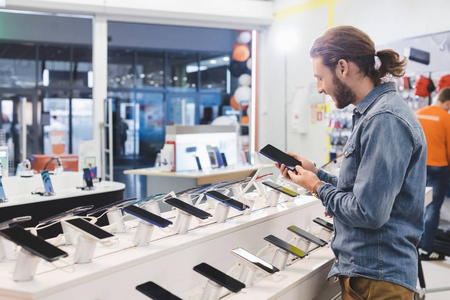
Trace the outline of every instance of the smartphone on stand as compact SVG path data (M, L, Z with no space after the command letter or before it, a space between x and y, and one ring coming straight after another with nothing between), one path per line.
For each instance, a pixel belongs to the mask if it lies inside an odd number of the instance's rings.
M114 235L104 230L98 226L87 221L79 218L74 219L62 220L62 222L68 225L72 228L78 231L99 242L105 242L117 239Z
M164 228L172 224L172 222L163 218L144 209L134 205L128 205L130 206L123 207L122 210L127 213L139 218L153 225Z
M180 200L176 198L170 198L163 201L170 205L171 205L198 218L203 219L208 219L206 218L213 216L207 212L200 209L194 206Z
M241 289L245 288L245 284L237 280L223 272L213 267L206 263L201 263L201 264L194 266L193 270L197 272L219 285L224 287L229 290L235 293L239 292Z
M136 285L136 289L145 295L155 300L182 300L182 299L176 296L167 290L163 288L157 284L151 281L144 283L137 286Z
M253 254L242 248L238 247L239 248L232 249L231 252L234 255L250 263L255 266L259 269L267 273L272 274L279 271L279 269L270 264Z
M53 245L46 241L42 238L34 235L20 226L15 226L0 230L0 235L9 240L20 246L33 254L51 262L63 257L67 257L68 255L66 252Z
M295 197L298 196L298 193L282 186L277 184L270 181L265 181L261 183L278 191L291 197Z
M288 230L309 241L321 247L325 246L328 243L326 242L314 235L294 225L288 227Z
M48 171L41 171L41 174L40 172L43 181L45 193L42 195L46 196L50 196L55 194L52 183L50 177L50 175Z
M271 235L264 237L264 240L282 249L287 252L292 254L297 257L302 258L306 255L302 250L282 240L275 236Z
M227 196L219 192L215 191L208 191L207 190L206 195L211 197L238 210L242 211L248 208L249 208L249 206L241 202Z

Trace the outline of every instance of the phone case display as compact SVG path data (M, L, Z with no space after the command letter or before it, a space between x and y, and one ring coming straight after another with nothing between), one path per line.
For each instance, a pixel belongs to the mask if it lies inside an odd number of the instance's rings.
M343 109L339 110L334 106L334 102L328 105L332 107L331 108L331 113L325 115L328 120L328 124L326 129L327 133L326 140L326 148L328 156L326 161L328 162L334 159L341 154L344 147L351 133L352 129L352 117L354 106L350 105ZM332 101L331 99L326 101Z

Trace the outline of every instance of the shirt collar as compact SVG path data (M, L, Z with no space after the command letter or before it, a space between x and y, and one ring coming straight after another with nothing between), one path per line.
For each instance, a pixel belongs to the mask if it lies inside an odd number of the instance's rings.
M360 114L364 114L364 113L376 100L380 98L381 95L389 91L396 91L395 84L394 82L388 82L390 83L385 83L377 86L369 92L363 100L356 106L355 111L359 112Z

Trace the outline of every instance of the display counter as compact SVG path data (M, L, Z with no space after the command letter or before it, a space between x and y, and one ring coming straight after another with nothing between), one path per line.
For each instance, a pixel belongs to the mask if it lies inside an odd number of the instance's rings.
M252 176L260 166L244 165L239 166L230 166L221 168L197 171L168 172L162 171L158 168L148 168L125 170L123 174L142 175L147 176L147 194L150 195L161 193L166 193L172 190L175 186L179 191L200 185L207 184L216 183L224 181L228 181ZM264 173L274 172L278 170L271 164L263 165Z
M63 172L59 175L50 175L56 195L48 196L43 196L31 193L44 190L41 176L37 174L31 177L7 177L2 179L4 189L8 202L0 203L0 223L15 217L28 215L33 217L31 220L24 223L24 227L34 227L41 220L72 208L85 205L94 205L94 207L99 207L112 202L123 199L123 193L126 186L122 183L105 181L107 182L94 183L94 190L82 190L77 188L77 186L82 186L82 172ZM60 225L39 231L39 235L47 238L56 236L61 230ZM105 225L106 220L101 219L101 224Z
M77 264L73 262L75 247L71 245L59 247L70 254L68 258L52 264L41 260L33 280L25 282L13 282L11 273L14 266L13 261L0 262L0 299L44 299L48 300L73 299L149 299L135 289L137 285L152 280L183 299L200 299L206 278L192 270L195 265L205 262L224 272L240 272L239 260L229 252L236 247L242 247L255 254L261 252L261 258L270 262L276 250L262 239L271 233L287 241L292 240L293 234L287 230L288 226L295 225L301 228L315 230L311 219L323 215L323 208L319 200L311 196L301 196L290 202L282 202L274 207L268 207L262 203L257 204L249 215L233 209L225 223L218 223L211 219L201 222L194 217L186 234L177 234L170 230L155 228L150 244L140 247L134 246L132 242L138 223L135 219L126 218L126 232L116 234L119 243L107 246L97 245L91 264ZM329 246L312 250L305 258L291 261L283 271L273 275L257 274L254 285L234 295L222 288L222 299L313 299L329 299L331 294L336 294L339 289L337 282L325 280L333 261L333 254ZM175 210L162 213L163 217L175 222Z

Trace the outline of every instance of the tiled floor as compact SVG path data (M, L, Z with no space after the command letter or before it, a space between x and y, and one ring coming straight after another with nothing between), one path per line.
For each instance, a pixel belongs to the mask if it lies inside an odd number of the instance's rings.
M422 262L426 287L425 298L427 300L450 300L450 257L446 257L446 261L433 261L435 262L426 261ZM431 292L432 289L436 289L439 288L445 288L445 291L435 292ZM426 290L430 290L429 292Z

